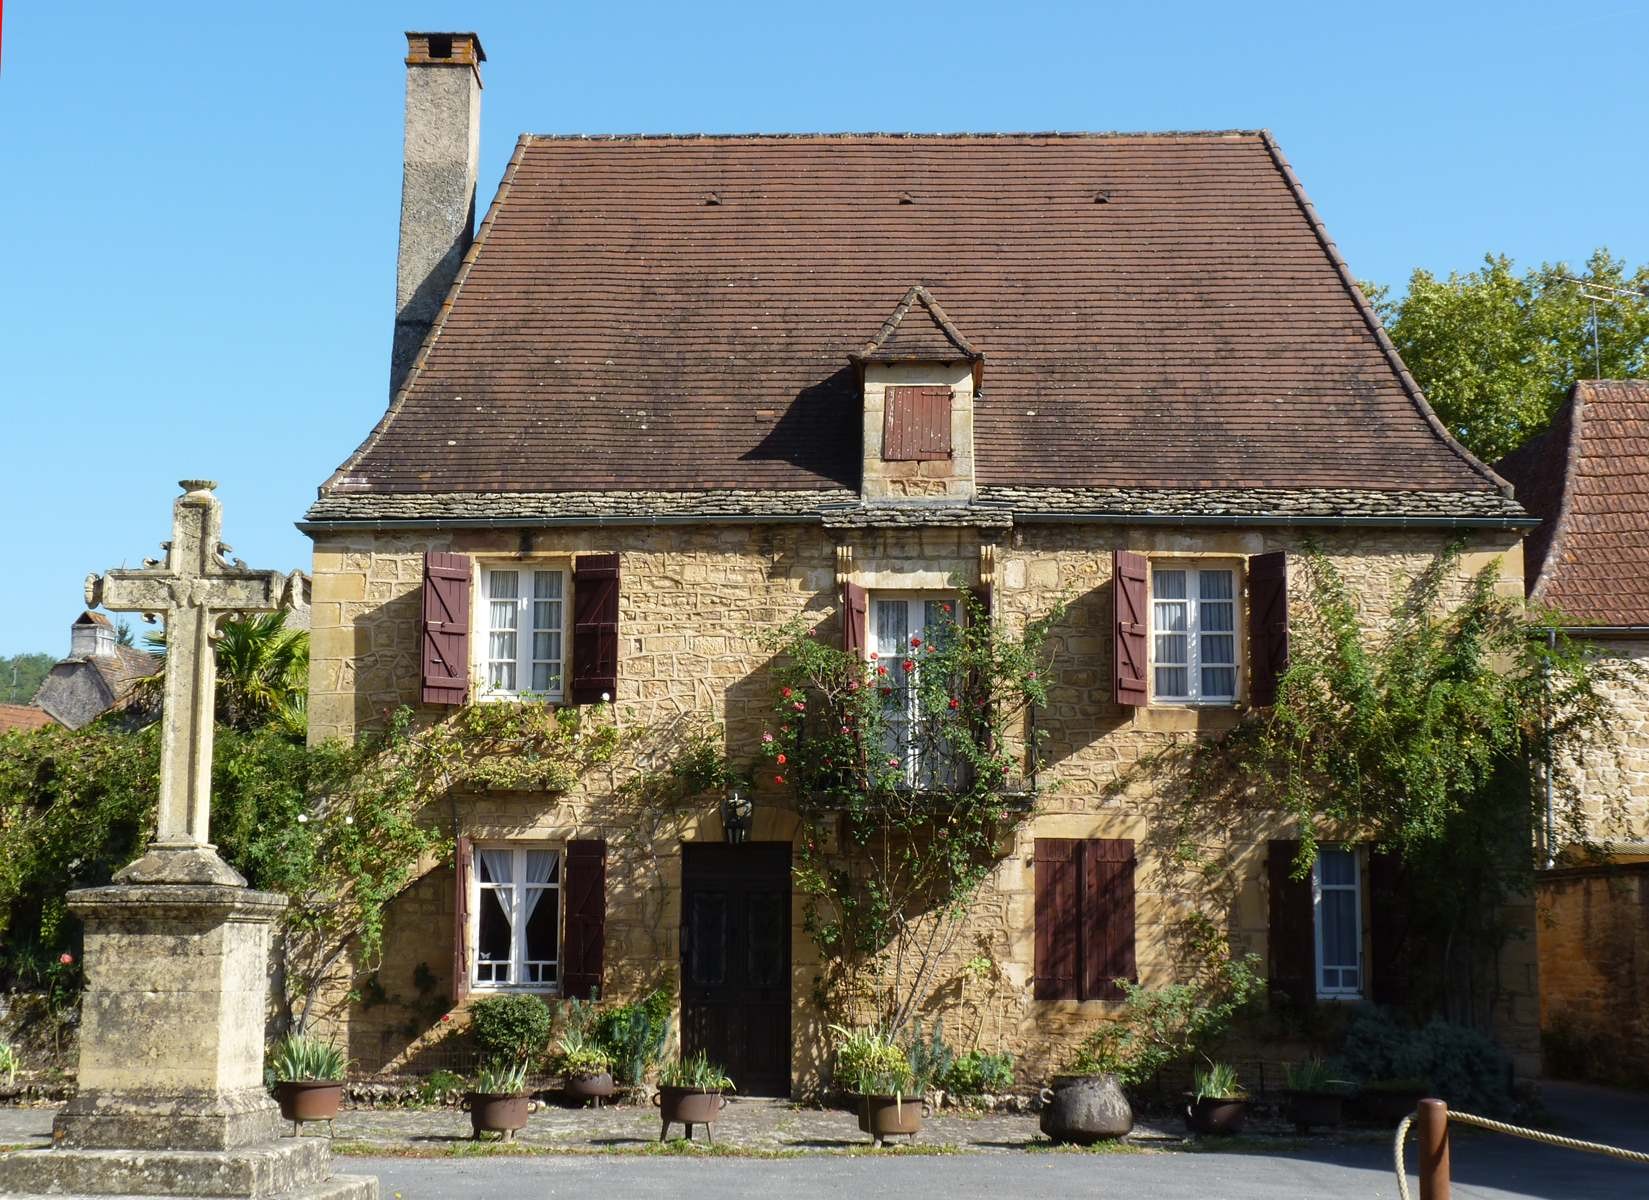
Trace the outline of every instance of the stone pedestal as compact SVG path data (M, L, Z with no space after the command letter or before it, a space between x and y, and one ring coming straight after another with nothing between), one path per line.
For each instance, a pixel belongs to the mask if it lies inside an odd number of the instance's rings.
M376 1200L376 1179L331 1175L328 1148L321 1141L282 1138L278 1108L263 1087L263 1056L271 925L287 902L281 895L212 884L125 884L70 893L70 907L85 923L84 962L88 984L83 998L79 1092L54 1121L54 1148L0 1155L0 1194L149 1195Z

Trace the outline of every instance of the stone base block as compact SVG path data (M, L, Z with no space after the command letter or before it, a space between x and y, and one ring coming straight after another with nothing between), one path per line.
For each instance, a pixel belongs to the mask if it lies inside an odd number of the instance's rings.
M108 1090L89 1087L78 1092L54 1119L53 1142L61 1147L93 1149L162 1148L184 1151L227 1150L273 1142L283 1130L278 1107L261 1086L228 1092L201 1090Z
M378 1182L375 1177L341 1175L298 1190L267 1198L267 1200L379 1200ZM124 1196L96 1193L16 1193L7 1195L7 1200L151 1200L136 1193Z
M323 1139L286 1139L230 1151L137 1150L57 1148L16 1152L0 1157L0 1193L30 1195L229 1197L251 1200L283 1200L287 1197L333 1196L376 1200L376 1180L371 1177L330 1176L330 1148Z

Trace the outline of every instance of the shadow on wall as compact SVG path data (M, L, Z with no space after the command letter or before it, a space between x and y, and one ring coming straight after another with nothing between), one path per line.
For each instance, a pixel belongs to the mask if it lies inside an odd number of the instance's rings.
M1047 706L1038 715L1038 725L1049 732L1041 747L1041 769L1044 774L1129 724L1131 711L1112 702L1112 670L1113 584L1109 581L1070 600L1063 618L1050 629L1048 642L1053 678L1049 681Z

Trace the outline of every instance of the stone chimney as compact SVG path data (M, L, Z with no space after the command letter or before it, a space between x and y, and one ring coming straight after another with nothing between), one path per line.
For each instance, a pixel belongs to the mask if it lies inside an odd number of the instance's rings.
M397 275L396 316L392 354L391 397L400 390L472 240L479 148L482 46L474 33L408 33L403 184Z
M116 654L117 635L108 618L102 614L86 611L71 625L71 643L69 655L70 659L82 659L111 657Z

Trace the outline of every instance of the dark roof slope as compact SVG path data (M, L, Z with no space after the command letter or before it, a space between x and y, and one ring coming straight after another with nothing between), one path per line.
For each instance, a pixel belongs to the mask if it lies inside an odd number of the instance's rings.
M312 515L371 515L370 497L397 494L858 489L860 397L848 354L863 347L917 282L986 360L975 432L981 486L1495 492L1501 482L1447 436L1414 386L1269 136L1258 133L1176 134L523 138L418 365L371 437L328 482Z
M1525 572L1530 596L1553 605L1577 621L1593 625L1649 625L1649 380L1578 381L1547 431L1496 465L1515 486L1517 499L1543 523L1525 542Z

